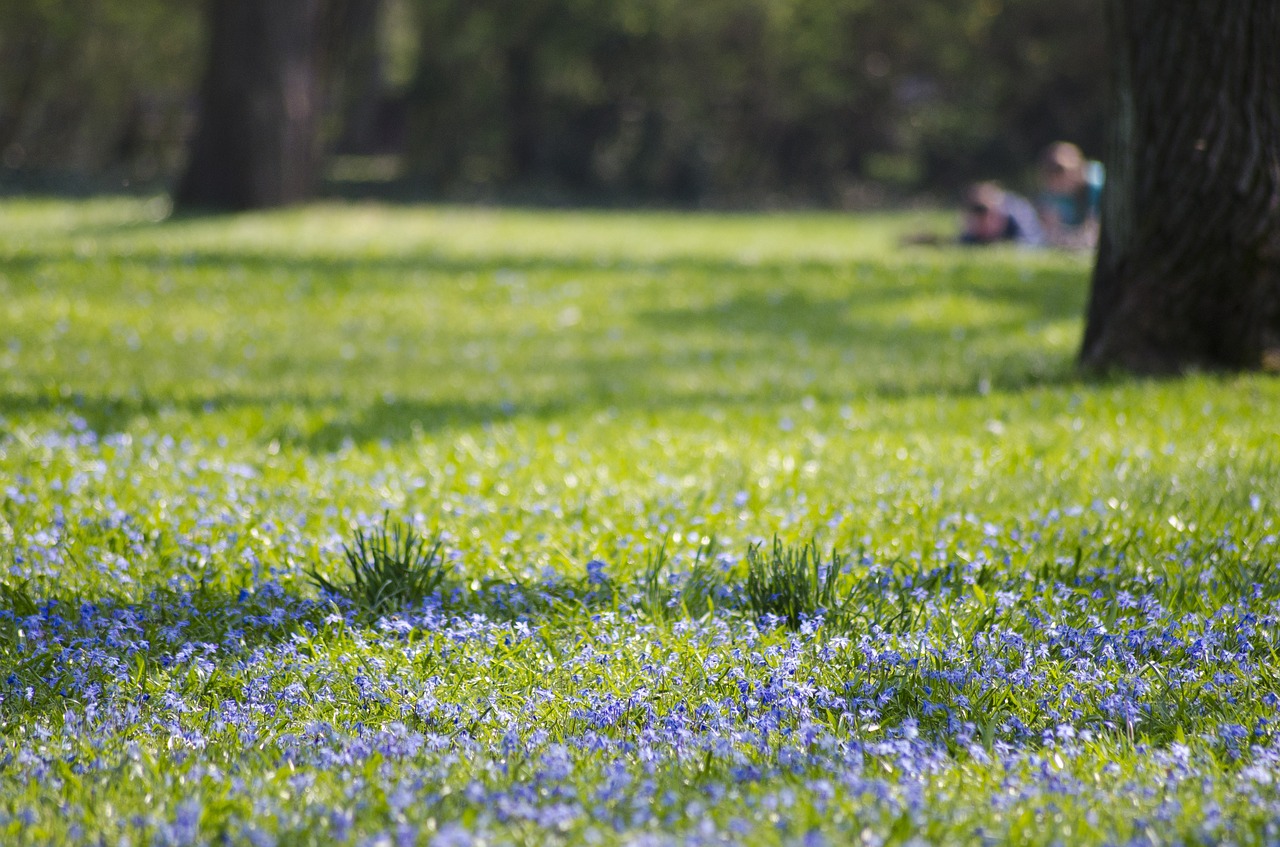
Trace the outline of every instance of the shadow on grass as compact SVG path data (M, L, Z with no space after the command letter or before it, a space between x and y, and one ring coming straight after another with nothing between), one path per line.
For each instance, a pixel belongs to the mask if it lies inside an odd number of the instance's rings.
M551 417L567 408L560 403L526 407L491 404L443 403L409 400L359 402L342 395L284 395L229 392L179 398L132 395L44 392L13 392L0 395L0 418L10 418L10 424L32 414L73 414L83 420L86 429L98 435L127 431L139 418L168 413L202 415L246 409L268 411L277 408L300 408L308 411L331 410L336 418L307 430L289 426L249 434L252 438L303 447L320 452L331 452L350 440L356 443L411 438L415 433L492 423L518 416Z
M198 585L190 589L156 588L141 600L108 594L89 599L82 596L34 596L29 586L0 582L0 653L10 670L0 682L0 690L14 696L0 696L0 714L60 713L69 703L91 702L104 687L116 686L142 703L158 688L156 679L194 661L225 662L286 641L309 627L314 631L329 611L328 604L289 593L272 583L237 589Z
M253 440L302 448L317 453L331 453L350 445L402 442L424 434L529 419L549 421L584 408L615 414L658 414L675 411L696 413L728 410L752 414L769 407L786 407L810 400L825 404L839 404L870 397L891 400L923 396L953 398L988 396L993 392L1009 394L1046 388L1108 383L1113 379L1066 370L1053 374L997 373L985 384L958 385L946 381L917 383L909 388L894 380L837 394L811 387L774 387L754 392L697 390L659 395L645 392L643 384L624 390L602 389L587 395L557 397L533 402L441 402L409 398L360 400L344 395L260 395L230 393L182 398L57 392L0 394L0 419L8 418L10 426L31 414L73 414L82 419L86 428L99 436L127 431L140 419L174 412L192 416L259 409L268 421L266 428L245 434ZM270 411L298 409L317 414L317 424L271 423ZM0 420L0 436L7 431Z
M858 279L856 291L851 291L851 302L871 302L887 297L897 300L920 296L922 289L899 281L914 275L956 274L954 292L1024 306L1047 319L1082 316L1084 286L1080 270L1039 268L1005 284L963 277L1001 267L1001 258L990 260L959 252L949 264L907 256L888 264L862 259L807 256L739 259L728 256L677 255L659 256L576 252L454 254L427 248L394 253L351 256L264 252L259 248L245 250L177 249L166 251L153 248L131 249L124 247L103 249L99 256L150 271L165 271L178 267L218 271L236 269L250 274L267 271L310 276L310 281L319 291L328 279L333 287L348 287L353 274L360 276L362 284L376 284L376 273L397 282L410 272L438 273L442 275L555 272L568 275L605 272L642 272L662 276L680 272L713 277L776 278L780 292L786 289L788 276L851 274ZM20 246L7 255L0 254L0 270L19 272L45 263L72 260L65 245L54 246ZM86 225L73 230L75 235L124 233L156 226L145 222L127 222L118 224ZM1003 271L1012 276L1014 264L1009 260ZM868 283L877 277L886 282Z
M108 595L98 599L39 597L0 580L0 656L7 669L0 681L0 733L85 708L127 711L170 708L167 693L196 698L196 709L248 700L254 680L278 668L334 661L335 651L312 652L305 643L327 626L319 641L329 645L352 629L354 644L394 649L414 633L441 632L446 642L494 635L485 622L520 621L551 625L532 627L554 653L558 636L571 650L599 611L614 611L659 627L725 616L763 628L822 626L822 633L896 635L942 631L962 645L1003 642L1005 636L1034 639L1047 650L1036 661L1112 664L1105 651L1136 638L1135 658L1147 658L1183 638L1184 658L1201 645L1196 627L1143 644L1152 621L1137 598L1154 597L1165 621L1179 621L1189 612L1208 618L1249 596L1265 605L1277 595L1270 557L1251 558L1230 539L1203 537L1195 549L1179 550L1193 561L1220 556L1214 579L1151 555L1162 550L1132 550L1145 536L1137 529L1121 546L1099 538L1073 557L1047 557L1030 570L1019 564L954 560L934 566L897 559L877 564L863 554L843 567L833 547L824 574L816 541L809 560L775 539L771 554L749 547L743 570L713 564L699 576L699 558L673 572L658 553L638 580L615 584L592 562L579 579L536 583L493 581L477 586L452 579L430 602L379 619L364 608L302 597L274 583L256 584L249 590L202 585L153 591L141 601ZM1143 730L1160 742L1173 740L1172 730L1205 708L1178 695L1176 721ZM903 681L926 684L912 662L885 676L881 690L890 693ZM987 599L1005 593L1031 601L1032 615L1020 607L1002 608ZM1268 660L1264 638L1251 660ZM1054 620L1054 635L1045 637L1044 617ZM914 696L901 704L907 714L920 702ZM1106 727L1106 709L1090 719ZM1170 705L1156 693L1155 706Z
M336 595L307 597L269 581L236 588L196 585L186 588L165 587L152 590L142 600L110 593L92 597L35 593L30 586L0 579L0 658L7 670L0 677L0 731L7 717L60 714L70 705L98 702L106 690L113 699L142 703L164 692L167 678L183 678L197 668L211 684L221 669L233 668L265 651L268 662L275 648L309 638L327 627L368 633L386 631L391 639L409 629L436 630L455 625L473 626L477 613L494 622L583 615L618 608L619 598L610 590L595 589L584 580L529 585L492 580L467 587L454 580L424 604L379 616ZM240 697L234 686L224 696Z
M417 433L488 424L524 417L550 418L577 410L660 413L669 410L748 409L789 404L808 398L838 404L862 398L959 397L1075 384L1083 378L1060 356L1038 359L1023 341L1007 341L1030 325L1081 315L1083 290L1075 271L1043 269L1022 281L1007 267L990 279L979 260L957 256L955 266L907 262L889 267L875 262L805 258L758 262L719 258L659 258L522 255L453 256L427 251L355 258L207 250L164 252L112 248L107 249L112 260L158 273L180 266L213 270L218 286L256 286L264 279L307 277L308 291L394 288L410 273L498 275L502 272L576 274L636 272L653 275L656 287L670 274L686 273L750 284L740 293L708 305L653 308L626 316L641 323L656 352L620 352L600 327L539 331L548 343L527 342L534 356L516 356L500 373L509 386L459 350L505 343L497 334L461 334L439 329L431 341L468 395L408 390L389 396L373 389L399 367L417 367L419 362L374 361L357 377L322 376L358 372L325 346L296 361L284 356L282 375L301 364L317 390L279 389L271 377L262 377L251 389L225 390L210 380L187 386L161 382L158 391L82 388L78 391L16 389L0 395L0 416L15 417L44 412L75 412L97 433L123 431L138 418L172 410L191 415L240 409L281 410L291 406L308 412L308 424L271 424L250 436L328 453L346 444L404 440ZM957 296L996 306L995 316L964 326L906 319L908 307L920 296ZM65 253L36 249L0 257L0 272L29 277L40 262L69 260ZM84 226L78 234L123 232L142 225L132 222ZM563 377L550 391L525 388L548 373ZM818 290L800 289L788 280L795 275L817 279ZM902 277L942 273L946 278L916 285ZM344 331L336 324L316 327L315 332ZM201 296L195 288L167 296ZM182 226L185 217L160 226Z

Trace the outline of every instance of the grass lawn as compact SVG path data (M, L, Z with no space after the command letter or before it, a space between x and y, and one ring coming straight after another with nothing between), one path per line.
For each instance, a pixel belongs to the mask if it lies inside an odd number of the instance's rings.
M1280 838L1280 380L1259 376L1087 381L1072 369L1087 289L1087 262L1060 254L895 247L921 220L912 216L732 216L336 206L224 218L156 221L156 201L0 202L0 844L253 845L1115 843L1276 843ZM361 594L353 567L403 550L410 531L424 539L409 569L424 589L413 597Z

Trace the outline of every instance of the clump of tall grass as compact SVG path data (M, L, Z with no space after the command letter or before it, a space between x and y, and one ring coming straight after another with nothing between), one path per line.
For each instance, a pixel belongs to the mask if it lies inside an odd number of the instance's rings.
M748 608L760 619L770 616L780 619L789 627L798 628L804 620L821 613L830 624L845 624L851 593L841 591L841 575L845 562L834 548L825 562L815 540L807 544L786 545L775 536L771 548L766 551L761 543L749 546L746 559L747 569L745 589Z
M349 572L345 580L332 580L313 568L309 572L312 581L322 592L345 598L358 608L375 616L418 605L438 592L445 578L445 565L441 554L442 542L440 532L428 540L410 525L392 521L385 514L382 526L367 533L356 528L351 543L343 545L344 559Z
M697 620L715 609L715 597L724 588L724 577L715 564L716 543L712 540L698 548L693 561L687 572L680 573L674 570L666 552L665 544L659 547L656 554L650 554L639 582L639 605L653 620L667 620L683 615Z

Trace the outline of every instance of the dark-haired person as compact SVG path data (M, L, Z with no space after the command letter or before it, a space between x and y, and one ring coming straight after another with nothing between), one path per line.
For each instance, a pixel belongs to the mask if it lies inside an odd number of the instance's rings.
M989 245L1007 243L1030 247L1043 246L1046 242L1036 210L1028 200L991 182L981 182L970 187L965 196L964 217L960 243L972 245Z

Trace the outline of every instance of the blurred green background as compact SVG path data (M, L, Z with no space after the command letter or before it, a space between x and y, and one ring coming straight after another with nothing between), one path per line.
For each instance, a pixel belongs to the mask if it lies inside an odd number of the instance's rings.
M864 208L921 197L949 197L959 184L978 176L1025 180L1039 150L1054 139L1072 139L1092 155L1100 154L1107 60L1100 0L696 0L344 0L343 46L331 59L342 79L325 108L326 194L412 200L455 199L543 203L654 204L733 208L808 206ZM0 192L165 191L182 169L193 126L206 43L205 6L198 0L18 0L0 4Z

